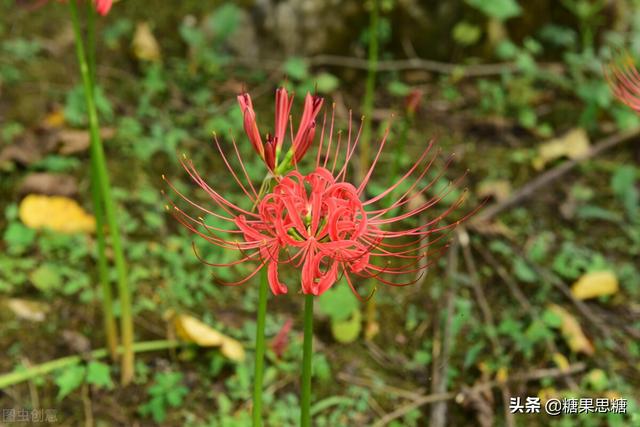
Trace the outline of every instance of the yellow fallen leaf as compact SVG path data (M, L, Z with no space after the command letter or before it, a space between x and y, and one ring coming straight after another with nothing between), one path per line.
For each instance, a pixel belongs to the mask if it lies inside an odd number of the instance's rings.
M19 216L22 222L28 227L36 229L47 228L64 233L91 232L95 231L95 218L87 212L73 200L62 196L50 196L31 194L23 199L19 207Z
M245 353L244 349L242 345L239 341L226 337L225 338L221 347L221 353L226 357L231 360L240 362L244 361L245 357Z
M582 300L607 295L615 294L619 290L618 280L615 274L610 271L602 271L583 274L573 285L571 291L575 298Z
M46 127L53 128L59 128L64 125L65 121L64 111L61 109L56 109L45 116L43 123Z
M138 60L157 62L161 59L160 47L147 22L141 22L137 24L132 43L132 51Z
M245 357L245 352L241 343L234 339L223 334L197 319L191 316L185 315L178 315L174 317L174 323L177 335L186 341L191 342L204 347L219 347L222 354L229 359L235 361L243 361Z
M497 372L496 375L496 381L499 383L504 383L507 381L508 377L508 369L505 367L500 367Z
M557 315L561 318L560 330L570 349L574 352L581 352L591 356L594 352L594 347L585 335L577 319L573 315L563 308L555 304L551 304L548 309Z
M558 392L555 388L551 387L547 387L539 390L538 395L537 395L540 399L542 404L545 404L548 400L553 399L551 398L556 399L560 396Z
M539 145L538 155L533 161L534 168L539 170L543 168L548 162L565 156L571 159L575 159L587 154L590 148L590 144L588 136L585 130L581 128L575 128L558 138L555 138Z
M554 353L552 356L553 361L560 370L564 370L568 369L569 365L569 361L568 360L563 354L559 353Z

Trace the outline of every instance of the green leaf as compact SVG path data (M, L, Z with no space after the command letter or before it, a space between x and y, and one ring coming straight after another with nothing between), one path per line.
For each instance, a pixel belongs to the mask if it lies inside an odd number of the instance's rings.
M629 218L634 219L638 218L640 199L640 195L636 186L636 172L634 167L630 165L625 165L618 168L617 169L612 176L610 185L614 194L623 205Z
M43 264L31 273L30 278L34 286L43 292L47 292L58 289L62 286L63 281L62 276L58 268L53 264Z
M513 0L492 0L488 1L484 0L465 0L468 5L480 11L488 17L497 19L503 21L521 14L522 10L517 1Z
M521 258L515 258L513 265L514 272L517 278L522 281L526 283L533 283L537 281L538 277L535 271Z
M358 300L344 281L342 280L319 297L319 308L321 312L330 317L332 321L344 321L348 319L355 310L359 309L360 304Z
M86 369L83 365L73 365L61 371L59 375L57 375L54 381L59 388L57 398L59 402L70 393L80 387L84 381L85 377Z
M301 80L305 79L308 75L308 65L304 59L299 57L290 57L283 65L283 70L286 75L292 79L297 80Z
M387 85L387 89L391 95L395 95L393 96L403 97L409 94L411 90L411 87L399 80L393 80Z
M455 25L453 29L453 37L455 41L459 44L463 46L469 46L475 44L479 39L481 35L481 28L476 25L463 21Z
M87 371L87 377L86 379L87 383L97 386L97 387L111 389L114 387L110 374L110 369L108 365L100 362L95 361L91 361L88 366Z
M332 319L331 324L331 328L332 334L337 341L341 343L350 343L356 340L360 334L362 315L359 309L355 309L348 320L337 321Z
M338 88L340 82L338 78L334 75L326 72L322 72L316 76L315 81L316 86L318 92L323 93L328 93L333 91Z
M25 226L17 222L11 222L6 230L3 237L8 246L8 252L11 254L18 255L23 253L33 242L35 238L36 231Z
M553 328L559 328L562 324L562 318L555 312L549 309L546 309L542 314L542 320L544 323L546 325Z
M208 28L214 32L218 42L225 40L237 30L240 24L241 15L241 11L238 6L235 5L231 2L226 2L214 12L208 20L207 23Z

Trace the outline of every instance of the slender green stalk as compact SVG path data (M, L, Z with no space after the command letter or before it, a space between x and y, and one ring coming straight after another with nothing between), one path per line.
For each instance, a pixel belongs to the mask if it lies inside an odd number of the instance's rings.
M311 402L311 389L313 345L313 306L315 296L311 294L305 295L304 320L303 362L301 399L301 427L311 427L311 414L310 410Z
M59 369L78 364L89 359L100 359L108 356L109 352L106 348L101 348L84 355L76 355L64 357L26 368L21 368L0 376L0 389L4 388L38 377L45 375ZM139 353L162 350L173 348L188 344L177 341L158 340L136 343L131 347L135 353ZM123 347L118 345L116 353L123 353Z
M374 102L375 83L378 65L378 50L379 4L379 0L370 0L371 6L369 28L368 71L362 110L365 117L362 133L360 140L359 157L359 178L364 179L369 168L371 140L372 117ZM367 319L367 330L373 331L373 325L375 325L376 311L377 313L375 301L372 297L367 303L366 315Z
M371 129L374 100L375 83L378 65L378 33L379 9L378 0L371 0L368 55L368 71L362 110L365 120L360 141L360 153L359 160L360 170L359 177L362 179L366 175L369 165L371 141Z
M131 309L131 298L127 275L126 265L118 227L115 204L113 201L106 162L99 131L99 125L93 87L82 38L78 16L76 0L70 0L69 4L75 37L76 51L81 73L89 120L91 156L95 158L96 171L104 204L106 220L110 230L118 279L118 287L121 310L121 328L123 352L121 375L121 382L125 385L131 382L134 372L133 333L133 325Z
M115 360L117 355L116 351L118 343L118 336L117 327L113 310L113 301L111 284L109 280L104 226L104 216L102 204L102 198L97 177L94 156L91 156L91 190L96 221L96 232L98 255L98 274L102 292L102 312L107 344L112 360Z
M264 358L266 346L265 341L265 328L268 287L267 268L262 268L259 290L259 296L257 317L256 334L255 365L253 395L253 426L258 427L262 426L262 402L264 367Z
M105 223L103 202L103 198L100 188L95 155L91 155L91 187L92 199L96 221L96 235L98 255L98 275L102 293L102 312L107 345L112 360L115 360L117 356L118 334L113 308L112 286L109 280L108 267L108 262L106 254ZM96 87L95 23L96 9L90 5L87 9L87 52L90 78L92 85L92 89Z

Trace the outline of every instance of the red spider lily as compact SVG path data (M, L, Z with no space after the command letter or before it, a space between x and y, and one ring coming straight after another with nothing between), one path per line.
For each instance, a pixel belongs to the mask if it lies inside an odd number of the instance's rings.
M250 95L246 92L237 97L244 119L244 129L255 150L261 157L271 171L276 171L280 163L285 167L285 163L291 162L291 156L295 162L300 161L314 140L316 124L315 119L323 105L323 98L308 93L306 97L303 112L296 135L292 139L292 145L289 155L279 163L279 159L285 137L287 125L293 101L293 95L289 96L285 88L280 88L276 91L275 108L275 120L274 135L267 134L265 143L263 144L258 127Z
M95 7L97 12L102 16L106 16L110 10L113 4L113 0L95 0ZM40 0L31 6L31 8L36 9L44 5L51 0ZM61 2L65 0L57 0Z
M605 70L605 75L614 94L619 100L638 112L640 112L640 75L631 58L627 56L621 65L611 65L608 70Z
M256 268L244 278L226 285L240 285L251 279L266 265L272 294L286 294L289 288L279 279L280 266L291 265L300 271L302 293L317 295L324 293L343 276L353 292L359 297L353 277L373 279L388 285L403 286L415 283L429 266L435 262L447 245L432 251L431 246L447 237L450 230L474 212L453 223L443 224L444 219L463 203L464 194L440 213L430 215L426 222L398 230L396 224L431 212L459 184L458 179L430 199L424 197L443 176L451 157L443 170L430 180L424 179L439 154L432 152L433 140L409 169L398 181L379 194L368 198L365 191L379 160L389 133L387 129L371 166L360 184L356 186L347 181L348 168L359 141L361 126L354 139L350 119L345 150L341 152L342 133L338 132L336 142L333 137L334 117L332 112L327 138L323 124L313 171L303 176L296 161L292 170L283 176L275 176L273 189L265 195L257 193L249 178L234 140L233 147L243 173L245 184L231 166L215 135L214 141L231 175L247 198L256 209L246 209L230 201L208 185L186 157L181 162L194 182L204 190L221 212L216 212L189 200L168 183L189 205L228 224L229 229L208 225L201 217L193 217L172 203L174 216L189 229L209 242L224 248L240 250L243 256L239 260L225 264L203 262L211 266L226 267L254 260L258 261ZM254 116L248 96L241 95L246 107L244 114ZM250 140L255 134L254 126L246 126ZM310 109L303 121L318 113ZM277 121L276 130L280 131L285 125ZM289 99L283 110L291 108ZM398 279L411 275L411 280Z

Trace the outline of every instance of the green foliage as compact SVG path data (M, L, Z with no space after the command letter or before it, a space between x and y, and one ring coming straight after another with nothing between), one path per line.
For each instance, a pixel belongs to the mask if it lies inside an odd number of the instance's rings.
M109 365L96 361L90 361L87 367L87 371L86 382L97 387L101 388L112 389L114 385L111 378Z
M139 407L139 412L144 416L151 416L155 422L160 423L166 421L167 409L179 407L183 402L189 390L182 384L183 376L180 372L159 372L154 377L154 383L147 391L149 397L149 401Z
M636 185L636 171L634 167L629 165L625 165L618 168L611 177L610 185L613 192L616 197L624 207L628 218L633 221L637 221L639 217L640 207L640 194Z
M85 380L86 371L86 367L82 365L73 365L60 371L55 377L54 381L59 389L57 397L57 400L60 401L83 384Z
M464 0L467 4L477 9L489 17L502 21L518 16L522 13L522 9L516 0L494 0L490 1L476 0Z
M86 103L82 85L77 85L67 93L64 109L64 114L65 120L74 126L81 126L87 124L87 118ZM107 123L112 121L114 116L113 107L100 86L95 88L95 98L96 106L102 122Z
M3 239L7 245L7 252L12 255L19 255L24 253L34 242L36 234L35 230L26 227L18 222L11 222L4 232Z
M475 44L479 40L481 36L482 32L481 28L476 25L463 21L461 21L454 26L452 34L455 41L459 44L463 46L467 46Z

